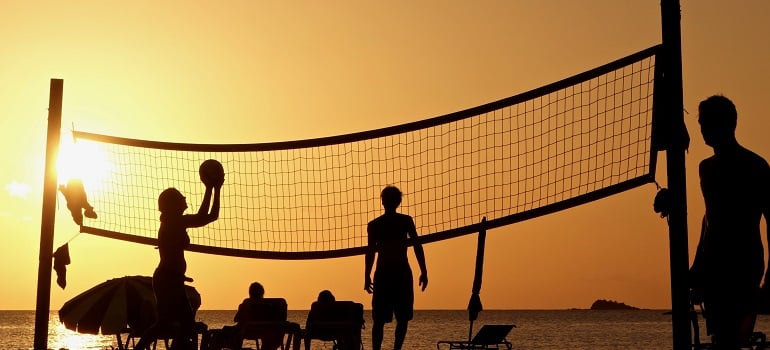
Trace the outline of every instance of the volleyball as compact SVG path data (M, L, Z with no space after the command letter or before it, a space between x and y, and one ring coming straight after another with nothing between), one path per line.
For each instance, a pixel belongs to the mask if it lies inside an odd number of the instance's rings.
M224 169L222 164L218 161L214 159L208 159L201 163L199 168L199 172L200 178L203 183L208 186L212 186L223 183L224 179Z

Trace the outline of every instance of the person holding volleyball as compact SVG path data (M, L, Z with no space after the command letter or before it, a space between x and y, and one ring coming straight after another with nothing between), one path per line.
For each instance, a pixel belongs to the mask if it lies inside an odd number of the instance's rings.
M144 350L160 335L172 335L172 349L193 349L193 329L195 322L193 310L185 292L185 281L191 282L193 280L185 275L187 266L184 251L191 241L186 229L204 226L218 219L220 208L220 191L224 181L224 173L219 162L205 161L200 168L201 179L205 186L205 192L199 210L194 214L183 214L187 208L186 198L175 188L168 188L159 195L158 202L161 223L158 233L158 250L160 257L159 263L153 274L153 290L156 302L157 318L155 323L145 331L134 349Z

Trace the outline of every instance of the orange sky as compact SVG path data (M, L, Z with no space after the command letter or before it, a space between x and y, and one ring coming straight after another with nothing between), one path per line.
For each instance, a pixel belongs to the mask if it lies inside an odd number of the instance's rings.
M0 1L0 150L0 231L4 235L0 249L0 309L35 309L49 79L64 79L63 127L134 138L200 143L246 143L303 139L367 130L418 120L482 104L541 86L660 43L660 1L429 1L363 2L351 1L130 1L9 1ZM558 309L589 306L595 298L610 298L643 308L670 308L667 225L651 210L656 186L649 185L593 203L488 232L482 300L486 309ZM711 153L699 136L696 120L697 103L706 96L720 92L735 100L739 111L738 140L760 154L770 158L766 81L770 81L769 3L765 1L682 1L685 115L692 139L687 157L690 243L693 252L703 208L696 173L698 161ZM234 309L247 292L248 283L257 279L265 285L268 296L284 296L292 309L306 309L321 289L332 289L339 299L357 300L368 306L370 296L363 291L363 257L307 261L254 260L188 253L189 272L203 297L203 309ZM71 262L65 291L52 284L50 308L55 309L78 293L109 278L137 274L150 275L157 262L157 251L151 247L80 234L62 204L58 211L54 247L70 241ZM426 245L430 283L426 292L416 294L417 309L463 309L467 304L474 272L475 235ZM658 169L658 182L665 185L665 161Z

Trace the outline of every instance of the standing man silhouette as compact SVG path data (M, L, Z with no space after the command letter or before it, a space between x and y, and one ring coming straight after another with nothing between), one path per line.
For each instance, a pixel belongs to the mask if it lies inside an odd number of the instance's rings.
M764 264L764 248L761 240L760 223L762 215L766 222L770 217L770 167L762 157L743 147L736 140L737 111L732 101L722 95L714 95L702 101L699 106L699 123L704 142L714 150L714 155L703 160L699 166L700 184L706 209L701 236L691 270L691 283L694 294L703 301L708 332L713 336L713 342L717 349L738 349L749 340L755 324L761 280L765 274L765 284L769 281Z
M372 346L373 350L380 350L383 338L384 324L392 321L394 314L396 319L394 350L401 350L405 339L409 321L413 318L414 284L412 272L407 257L408 240L417 238L416 226L411 216L396 212L397 207L401 204L402 194L397 187L388 185L381 191L381 201L385 213L369 222L367 227L368 239L368 250L365 256L365 290L372 295ZM424 252L420 243L414 243L414 251L420 270L419 282L422 292L427 288L428 280ZM377 263L372 282L371 274L375 259L377 254Z

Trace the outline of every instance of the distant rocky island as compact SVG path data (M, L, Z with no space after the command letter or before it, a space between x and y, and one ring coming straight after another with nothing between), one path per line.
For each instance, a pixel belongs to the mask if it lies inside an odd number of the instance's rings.
M592 304L590 308L592 310L639 310L639 308L628 305L622 302L615 301L611 300L599 299Z

